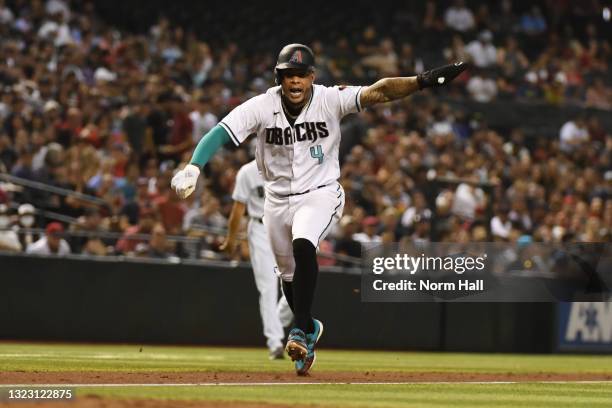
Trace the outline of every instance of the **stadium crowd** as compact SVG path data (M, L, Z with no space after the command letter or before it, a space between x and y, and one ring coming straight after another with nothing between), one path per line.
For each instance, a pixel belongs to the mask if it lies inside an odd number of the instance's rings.
M146 33L134 33L102 20L93 2L0 0L0 172L103 199L105 205L8 183L0 185L0 249L44 253L126 254L159 257L222 257L218 252L231 206L231 195L237 170L254 155L252 142L237 148L228 145L208 164L199 190L183 202L169 188L174 169L185 164L198 140L235 106L272 85L276 50L249 53L234 42L218 43L162 16ZM329 239L321 244L322 251L359 257L362 242L430 241L609 242L612 237L612 134L594 115L569 116L557 134L528 138L519 123L513 130L489 127L485 118L452 109L427 90L416 102L410 99L369 110L344 122L341 150L342 180L347 199L344 215ZM612 111L611 42L601 30L602 7L596 2L545 1L521 10L509 0L500 1L499 7L459 0L448 3L425 2L420 11L398 13L403 20L416 24L423 34L417 39L388 37L375 25L365 25L356 37L343 36L310 42L317 58L317 82L328 85L340 83L367 84L383 76L413 75L434 64L462 60L471 61L474 67L446 91L454 98L484 102L509 100ZM63 215L62 222L40 215L44 212ZM245 244L235 258L248 259L248 249ZM334 259L321 259L322 264L335 264ZM174 240L174 236L188 236L191 240Z

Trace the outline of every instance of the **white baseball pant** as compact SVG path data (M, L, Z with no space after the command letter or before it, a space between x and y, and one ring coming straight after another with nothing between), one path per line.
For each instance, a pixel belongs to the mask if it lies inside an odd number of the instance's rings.
M304 194L282 197L272 194L267 194L264 206L264 221L278 268L277 272L283 281L292 282L295 269L295 263L293 255L293 240L300 238L308 239L316 248L342 216L345 202L344 190L338 182L316 189Z
M279 293L278 289L279 283L275 271L275 260L264 225L259 220L251 219L248 224L248 244L254 273L255 283L259 293L259 304L263 327L263 333L267 340L267 347L271 351L283 346L282 341L284 334L283 327L290 325L293 315L285 298L281 293L280 301L278 297Z

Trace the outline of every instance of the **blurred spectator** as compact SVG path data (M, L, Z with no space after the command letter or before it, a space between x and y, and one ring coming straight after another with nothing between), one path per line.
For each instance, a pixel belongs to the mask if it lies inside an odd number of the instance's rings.
M539 7L535 4L527 13L523 14L520 20L520 29L525 33L529 35L537 35L543 33L547 28L546 20L544 18Z
M379 219L373 216L367 216L362 222L363 232L356 233L353 235L353 239L363 244L366 243L382 243L382 236L375 234L379 224Z
M387 38L382 40L377 51L363 58L362 63L365 67L370 67L376 70L379 77L397 76L399 71L398 68L398 57L394 49L394 45L391 39Z
M496 215L491 219L491 223L490 227L493 238L496 239L506 240L509 238L512 227L512 224L508 216L509 212L509 208L502 204L499 209Z
M477 211L481 211L484 210L486 199L483 190L477 187L472 183L460 183L455 191L452 209L453 213L467 220L472 220L475 218Z
M166 144L159 146L159 151L163 158L170 158L176 161L180 161L182 153L190 152L193 145L193 124L186 109L184 101L177 95L168 95L171 116L169 134Z
M32 229L37 227L36 224L35 207L28 203L24 203L19 206L17 211L18 215L18 221L15 226L22 248L26 248L35 241L37 237L31 232L25 232L24 229Z
M604 82L602 78L596 78L593 83L588 89L586 93L586 100L585 105L590 107L607 110L612 110L612 91L606 87Z
M12 221L9 209L5 204L0 204L0 251L21 252L22 246L16 233L16 232L11 229L12 225Z
M17 153L11 145L11 141L8 135L0 132L0 171L5 173L9 171L17 161L19 157Z
M457 34L452 37L451 43L449 47L444 48L443 54L448 63L453 63L457 61L468 61L471 57L466 51L464 42L461 36Z
M585 143L589 141L589 136L584 117L580 116L575 119L567 122L563 125L560 131L560 147L562 151L571 152L575 150Z
M319 247L319 254L317 257L317 261L320 266L332 266L336 264L336 260L332 257L324 256L321 254L332 254L334 249L333 244L329 240L325 239L320 242Z
M30 254L49 255L54 254L62 256L70 254L71 250L67 241L62 238L64 232L64 228L60 222L53 222L48 224L45 230L45 236L27 247L26 252Z
M482 70L470 78L467 84L467 89L471 96L475 101L484 103L492 101L497 96L498 90L496 82L491 77L489 73L485 70Z
M215 197L209 197L206 192L203 197L208 197L206 201L202 200L199 206L189 211L185 218L186 222L185 226L185 230L188 230L194 227L207 227L221 229L227 227L227 218L220 213L220 201Z
M410 237L410 241L415 244L422 243L426 243L430 241L431 233L431 215L426 212L417 215L414 220L414 226L412 235Z
M334 250L336 253L357 258L361 256L361 246L360 242L352 238L357 231L357 226L354 219L351 215L344 215L339 222L340 229L340 233L335 242Z
M152 141L148 139L148 134L149 128L147 127L146 118L148 112L148 108L146 104L142 102L137 102L130 108L123 112L124 118L122 124L127 140L134 154L139 158L145 152L150 152L152 147L150 144Z
M437 13L437 9L436 2L432 0L427 0L425 4L425 10L423 18L423 29L427 30L438 31L442 31L444 28L444 23Z
M193 124L193 132L192 136L193 144L197 144L202 137L218 123L218 118L212 111L212 98L208 96L203 96L196 102L196 108L188 115Z
M34 172L32 168L32 159L33 157L31 149L28 147L24 147L19 153L17 162L13 167L12 171L12 175L18 177L30 180L34 180L35 178Z
M95 208L87 208L83 216L79 217L76 224L71 225L70 231L79 233L78 235L74 235L71 240L71 247L74 253L84 253L102 256L107 254L107 249L100 236L100 233L103 232L102 226L104 222L99 210Z
M7 25L8 25L13 22L14 18L14 16L10 8L6 7L5 0L0 0L0 24Z
M427 206L425 195L421 191L417 191L412 194L413 200L413 204L405 210L401 218L401 225L408 230L412 230L414 222L418 218L431 218L432 212Z
M182 225L186 210L186 206L169 187L169 181L161 183L164 188L164 190L159 196L154 199L153 203L157 213L158 213L165 229L171 234L176 234L181 232Z
M133 253L136 249L137 245L144 242L144 240L140 238L136 238L135 235L142 234L150 234L156 222L154 211L150 209L146 209L140 212L138 225L131 226L126 229L122 237L118 241L115 248L118 253L125 254Z
M527 68L530 63L524 53L518 48L518 42L514 36L507 37L505 45L498 49L497 58L497 63L500 67L504 76L507 78L514 79L518 78Z
M444 20L447 26L452 29L457 31L464 32L471 30L475 28L475 20L472 11L466 7L464 0L455 0L453 5L446 10Z
M497 50L493 43L493 34L488 30L484 30L479 34L477 39L469 43L465 49L471 60L476 67L483 68L491 67L493 65L497 62Z
M173 253L169 252L170 246L167 240L166 231L162 224L158 223L152 228L151 237L149 241L148 247L148 251L147 256L154 258L169 258Z

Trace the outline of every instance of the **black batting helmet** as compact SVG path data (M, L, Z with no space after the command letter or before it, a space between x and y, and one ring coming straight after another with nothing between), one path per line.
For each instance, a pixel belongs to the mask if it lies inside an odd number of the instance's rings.
M306 45L294 43L287 45L280 51L275 68L275 80L277 84L280 84L281 78L280 71L291 68L304 69L310 71L314 71L315 60L312 50Z

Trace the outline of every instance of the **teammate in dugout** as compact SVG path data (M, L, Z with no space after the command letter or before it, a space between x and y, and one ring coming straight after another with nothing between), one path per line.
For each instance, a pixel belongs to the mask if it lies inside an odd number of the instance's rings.
M219 148L230 139L237 146L253 133L257 138L256 162L265 182L264 224L268 232L285 296L295 316L295 327L290 331L285 349L293 361L298 375L306 375L316 361L315 347L323 331L323 324L310 316L318 273L316 253L319 243L341 217L344 205L344 192L338 181L340 170L338 154L340 141L340 120L345 116L376 104L401 99L423 88L446 85L466 69L466 64L461 62L441 67L410 77L384 78L369 86L340 86L328 87L314 84L314 55L309 47L299 44L290 44L281 49L275 69L276 86L236 107L214 128L201 139L195 150L190 163L173 177L172 186L182 199L194 191L202 167Z

